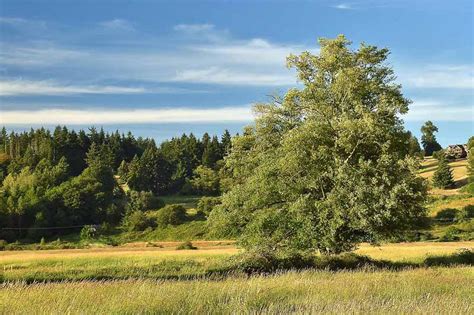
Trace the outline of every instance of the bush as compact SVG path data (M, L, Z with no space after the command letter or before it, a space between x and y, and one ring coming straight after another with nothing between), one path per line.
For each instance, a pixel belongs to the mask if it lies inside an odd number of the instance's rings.
M457 228L452 226L450 227L449 227L445 233L440 239L440 241L450 242L451 241L457 241L460 239L459 234L461 231Z
M461 249L456 253L451 255L437 256L430 256L425 259L424 264L428 266L438 266L461 265L467 265L471 266L474 265L474 251L471 249Z
M194 246L191 241L187 241L182 243L175 248L178 250L195 250L198 248Z
M0 251L1 251L5 250L8 244L8 242L4 240L0 240Z
M125 216L123 220L122 225L126 230L131 232L134 231L144 231L145 229L155 227L155 224L152 219L147 216L147 214L141 211L133 211Z
M145 211L154 209L158 209L164 206L164 202L155 196L154 196L152 192L139 191L130 191L127 196L128 198L128 209L130 212L135 211Z
M461 192L468 193L466 194L474 195L474 182L472 182L468 184L463 187L462 186Z
M95 238L98 234L97 227L92 225L85 225L81 230L80 235L80 239L84 241L90 240Z
M220 204L221 202L221 198L219 197L202 197L198 202L197 207L197 211L198 215L203 215L206 217L210 214L214 207Z
M460 221L467 220L473 218L474 218L474 205L466 205L462 210L458 211L457 216L456 214L456 219Z
M186 210L183 206L179 205L167 205L158 211L156 215L156 221L157 225L161 227L165 227L169 225L178 225L184 223L186 219Z
M436 214L436 219L443 221L454 221L458 216L459 210L457 209L451 208L447 208L440 211Z

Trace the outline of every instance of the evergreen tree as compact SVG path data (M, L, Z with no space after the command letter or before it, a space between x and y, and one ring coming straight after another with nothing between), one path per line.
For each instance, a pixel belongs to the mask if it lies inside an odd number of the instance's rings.
M223 157L227 155L230 151L231 147L231 139L232 139L229 131L226 129L221 139L221 153Z
M454 183L452 171L448 163L448 161L445 155L446 154L440 154L439 157L437 170L435 172L433 176L433 185L438 188L446 189L447 188L452 188L454 187Z
M474 136L470 137L467 144L468 154L468 177L470 182L474 182Z

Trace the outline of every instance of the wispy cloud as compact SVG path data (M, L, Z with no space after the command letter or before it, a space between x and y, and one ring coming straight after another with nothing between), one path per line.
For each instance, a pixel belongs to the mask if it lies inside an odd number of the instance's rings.
M29 46L19 46L9 45L0 52L0 65L13 66L23 71L30 71L34 66L36 71L46 70L60 79L66 72L68 81L85 81L89 78L99 78L103 80L127 80L157 82L173 82L229 85L278 86L293 85L297 82L294 76L285 66L286 57L291 53L299 53L310 48L301 45L274 43L264 39L258 38L244 40L220 35L213 27L195 26L179 27L205 31L210 29L210 37L200 36L198 42L180 42L171 49L161 45L160 40L148 41L149 46L129 47L123 50L100 48L93 49L79 48L74 49L51 43L35 43Z
M345 3L341 3L332 7L338 9L343 10L351 10L354 8L349 4Z
M132 24L128 21L123 19L117 19L119 18L111 20L100 22L99 25L106 29L111 30L130 31L134 30L134 28Z
M0 24L9 25L14 27L18 27L22 28L27 27L45 28L46 26L47 25L45 21L35 20L31 20L15 17L0 17Z
M33 81L16 80L12 81L0 81L0 96L40 95L60 95L83 94L123 94L144 93L147 91L141 87L104 86L91 85L87 86L67 85L62 85L52 81Z
M177 31L189 33L206 32L211 31L215 29L215 25L211 24L178 24L173 27L174 30Z
M408 86L419 88L443 88L466 89L474 89L474 67L471 65L431 65L423 67L414 70L402 71L400 77L400 81L404 83Z
M0 117L0 124L40 124L44 125L53 124L66 124L70 125L95 124L122 124L157 123L199 122L247 122L253 119L251 107L248 105L244 106L216 108L214 109L208 108L198 109L184 108L162 109L153 109L103 110L94 109L86 110L45 109L34 111L3 111Z
M425 121L429 119L437 121L445 121L474 122L474 104L452 104L452 105L433 100L415 100L411 106L408 114L404 115L402 118L407 121Z

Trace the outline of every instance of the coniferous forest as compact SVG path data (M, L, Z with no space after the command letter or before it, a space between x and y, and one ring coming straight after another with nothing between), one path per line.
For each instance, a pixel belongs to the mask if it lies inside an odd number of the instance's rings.
M0 137L0 179L3 183L0 193L0 238L9 241L24 239L36 241L45 236L60 235L83 226L106 223L113 225L119 224L126 213L137 207L146 207L135 199L141 198L142 203L154 204L151 200L160 196L173 194L218 195L220 189L219 173L224 155L229 151L231 144L231 134L226 130L220 138L205 133L200 140L192 134L174 138L157 145L153 139L136 138L131 134L109 133L93 128L76 131L58 125L53 132L43 128L19 133L9 132L3 127ZM123 189L123 185L127 185L127 192Z

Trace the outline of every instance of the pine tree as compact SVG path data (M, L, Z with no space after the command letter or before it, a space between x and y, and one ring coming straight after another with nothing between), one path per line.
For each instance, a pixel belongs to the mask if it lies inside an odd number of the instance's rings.
M448 188L452 188L454 185L454 183L452 171L448 163L448 161L445 155L441 153L439 160L437 169L433 176L433 184L435 187L444 189Z

